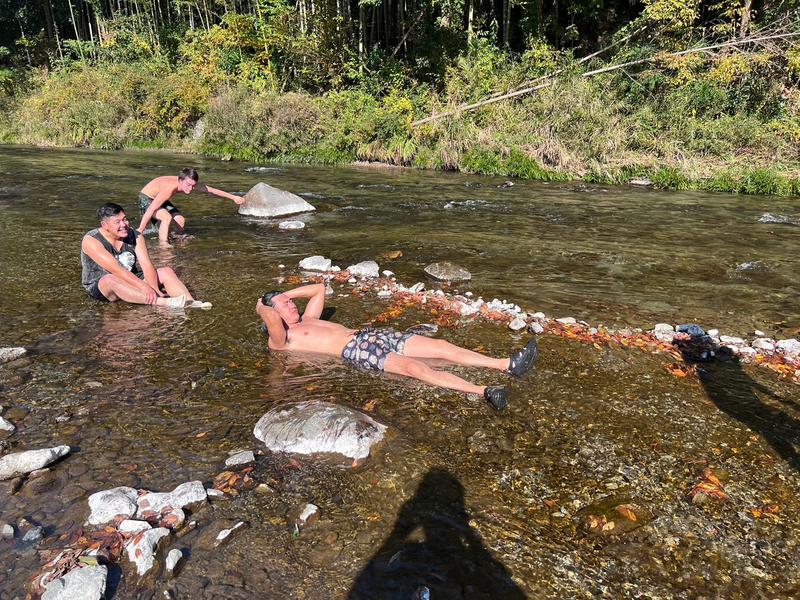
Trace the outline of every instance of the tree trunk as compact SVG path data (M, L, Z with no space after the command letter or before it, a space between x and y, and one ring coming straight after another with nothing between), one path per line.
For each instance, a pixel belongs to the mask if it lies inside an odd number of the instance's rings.
M751 15L752 0L744 0L744 4L741 17L739 37L744 37L748 34Z
M52 8L50 0L40 0L39 4L44 17L46 28L46 37L48 41L55 41L57 36L55 30L55 26Z

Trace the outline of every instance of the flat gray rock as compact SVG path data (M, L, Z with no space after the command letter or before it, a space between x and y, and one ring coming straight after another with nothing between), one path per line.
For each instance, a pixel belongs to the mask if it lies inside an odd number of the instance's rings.
M19 358L26 354L26 349L22 347L5 347L0 349L0 364L6 363Z
M0 480L10 479L22 475L27 474L42 468L64 456L70 452L70 447L66 445L63 445L47 449L25 451L6 455L0 458Z
M74 569L65 575L47 584L41 598L43 600L97 600L104 598L107 578L107 568L101 564Z
M350 408L330 403L314 401L307 401L274 408L261 417L254 429L254 436L264 442L267 448L274 452L285 452L303 454L330 453L344 456L354 460L366 458L374 445L383 439L386 427L365 414Z
M244 203L239 206L238 214L262 217L272 217L314 211L316 208L299 196L279 189L260 182L247 192Z
M137 510L137 499L138 495L136 490L130 487L121 486L116 488L97 492L89 496L88 501L91 512L87 522L92 525L99 525L111 522L120 514L127 518L133 516Z
M429 276L436 280L448 282L467 281L471 279L471 273L462 267L449 262L436 262L425 267L424 272Z
M302 269L312 271L327 271L331 269L332 261L329 259L319 255L315 255L302 259L297 265Z
M377 278L379 275L379 265L374 261L370 260L368 261L363 261L348 267L347 268L351 275L357 277L368 277Z
M4 418L0 416L0 431L5 431L10 433L14 432L16 428L13 423L9 422Z
M291 230L302 229L305 227L305 223L301 221L295 220L287 220L279 223L278 228L284 230Z
M233 466L237 465L250 463L255 461L255 456L253 452L249 450L245 451L239 452L228 457L225 461L225 466Z
M160 513L164 508L181 509L187 507L191 509L205 502L207 498L207 493L201 481L193 481L178 485L173 491L164 493L150 492L140 496L137 499L138 508L137 517L142 517L143 514L149 511Z

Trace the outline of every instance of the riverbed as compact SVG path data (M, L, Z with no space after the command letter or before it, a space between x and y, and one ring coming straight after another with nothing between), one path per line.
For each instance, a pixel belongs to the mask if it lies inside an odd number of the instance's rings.
M259 454L253 476L271 489L213 502L197 514L198 529L172 543L188 557L178 576L139 586L123 567L111 587L114 598L149 598L167 591L177 598L407 598L427 586L433 598L693 597L768 598L798 596L800 387L764 370L732 362L704 364L699 377L676 378L663 368L665 357L622 348L595 347L548 335L540 337L541 358L533 374L519 381L485 370L453 369L478 383L510 384L511 407L499 414L480 399L346 368L337 359L269 354L253 308L260 294L303 276L296 265L305 256L322 254L341 267L373 259L407 285L424 280L423 266L445 259L467 268L474 277L457 292L518 303L524 310L622 328L696 322L734 336L799 337L800 210L788 199L530 182L383 168L262 165L152 152L105 152L0 146L0 346L26 346L29 355L0 369L0 404L18 431L3 439L13 451L68 443L74 451L43 476L14 490L0 482L0 520L16 525L24 518L46 530L39 549L59 547L59 537L81 526L89 513L85 500L92 492L122 485L161 491L188 480L211 481L232 449L263 449L251 431L266 410L291 401L320 399L363 410L388 427L387 441L364 466L350 470L268 453ZM80 288L80 237L95 225L94 210L105 201L119 202L136 217L135 196L150 177L176 172L188 163L199 169L203 183L242 193L260 180L301 195L317 207L302 230L278 230L277 222L238 216L233 202L198 193L172 199L187 218L187 235L167 247L148 244L155 264L173 266L197 297L215 304L211 311L172 311L94 302ZM0 598L21 598L40 564L37 548L22 541L0 541ZM485 321L439 329L436 336L501 357L527 338ZM332 320L356 327L386 310L386 302L335 283ZM205 548L203 535L225 519L246 521L249 527L223 548ZM709 468L721 479L727 498L694 504L688 494ZM288 514L305 501L320 506L321 520L301 532L293 529ZM410 307L394 324L403 327L429 321L430 314ZM593 525L615 512L624 517L614 528ZM392 261L379 255L401 251Z

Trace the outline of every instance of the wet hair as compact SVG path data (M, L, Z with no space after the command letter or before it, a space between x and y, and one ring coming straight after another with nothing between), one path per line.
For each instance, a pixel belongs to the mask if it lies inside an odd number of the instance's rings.
M185 180L185 179L189 178L197 182L199 179L199 174L194 168L190 167L186 167L181 170L178 176L179 181Z
M100 222L124 212L123 207L115 203L106 203L97 209L96 214Z
M278 290L268 291L268 292L264 293L261 299L262 304L266 306L273 307L272 300L275 296L279 295L284 292Z

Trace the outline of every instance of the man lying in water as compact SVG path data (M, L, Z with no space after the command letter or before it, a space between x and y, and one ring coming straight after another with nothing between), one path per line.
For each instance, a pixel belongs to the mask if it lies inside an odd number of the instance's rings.
M348 363L368 369L408 376L432 385L469 393L480 394L498 410L508 406L506 386L482 386L473 384L451 373L431 368L420 359L440 359L463 366L493 368L520 377L529 371L538 357L537 341L531 339L524 348L511 354L509 358L492 358L454 345L446 341L388 329L367 327L356 330L320 319L325 302L325 284L312 284L282 292L278 291L267 292L257 303L256 310L263 322L269 337L269 349L313 352L342 357ZM300 315L293 300L307 297L308 301L304 314Z
M97 300L108 302L121 301L139 304L147 304L177 308L188 306L195 308L211 308L211 303L196 301L171 267L153 268L144 239L140 233L130 228L124 209L119 204L107 203L98 208L99 227L88 232L83 238L81 246L82 284L89 296Z

